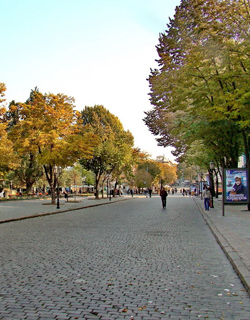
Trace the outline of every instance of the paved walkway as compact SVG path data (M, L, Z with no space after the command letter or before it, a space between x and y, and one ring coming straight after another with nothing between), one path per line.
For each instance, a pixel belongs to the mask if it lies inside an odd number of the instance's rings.
M207 211L204 210L203 200L198 197L193 197L201 213L208 224L215 237L236 271L249 294L250 294L250 211L247 211L247 205L228 205L224 207L225 209L224 216L222 216L222 202L221 198L217 199L214 199L214 207Z
M79 196L71 198L67 201L63 198L59 202L60 209L57 209L57 205L51 205L51 199L40 199L22 200L4 201L0 202L0 223L4 223L8 222L21 220L34 217L47 215L70 211L77 210L84 208L102 205L107 204L111 204L115 201L122 201L130 199L132 197L122 197L108 198L101 199L97 200L93 197L82 197Z
M250 294L250 212L246 210L246 205L232 206L225 206L225 216L222 216L222 205L221 198L214 200L214 207L207 211L204 210L203 201L198 197L193 197L200 211L220 245L236 271L249 294ZM113 198L110 200L106 198L104 199L96 200L92 197L88 198L81 197L71 198L68 203L64 199L60 199L60 209L57 209L55 205L51 205L49 200L42 199L36 200L27 200L0 202L0 223L5 223L13 221L47 215L76 210L89 207L112 204L112 202L131 200L131 196L125 196Z

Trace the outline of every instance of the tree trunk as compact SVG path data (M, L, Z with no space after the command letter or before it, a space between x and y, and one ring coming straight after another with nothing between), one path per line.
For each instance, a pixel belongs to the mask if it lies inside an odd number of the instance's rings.
M96 188L95 193L95 198L98 199L99 199L99 187L100 177L96 177L98 176L96 174L95 185L95 190Z
M31 194L32 185L33 187L34 182L28 181L26 181L26 190L27 196L30 192Z

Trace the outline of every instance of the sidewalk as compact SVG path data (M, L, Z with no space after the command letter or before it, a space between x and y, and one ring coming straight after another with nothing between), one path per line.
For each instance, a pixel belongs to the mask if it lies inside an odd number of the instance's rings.
M198 197L193 197L196 204L215 237L236 271L249 294L250 294L250 211L247 211L246 205L225 206L225 217L222 216L222 203L221 198L217 199L214 198L214 207L207 211L204 210L203 200ZM47 215L77 210L89 207L111 204L118 201L125 201L133 198L129 195L125 195L121 197L111 198L111 201L107 198L97 200L92 197L81 197L71 198L67 203L64 198L60 199L60 209L55 205L50 204L51 200L40 199L38 200L21 200L0 202L0 224L15 221Z
M106 198L97 200L93 197L77 197L69 198L68 202L63 198L61 198L59 203L60 209L58 209L56 204L51 205L51 199L42 199L26 200L4 201L0 202L0 224L15 221L42 216L54 214L71 211L78 210L84 208L97 206L111 204L118 201L124 201L132 198L129 196L124 195L126 196L117 197Z
M247 211L247 205L225 205L225 216L222 216L222 201L220 196L219 199L214 198L214 208L210 208L210 211L205 211L203 201L198 197L193 197L200 211L215 237L237 273L249 294L250 294L250 211Z

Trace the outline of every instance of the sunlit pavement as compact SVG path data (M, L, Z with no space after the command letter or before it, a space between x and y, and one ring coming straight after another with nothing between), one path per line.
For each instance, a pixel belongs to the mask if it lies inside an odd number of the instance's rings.
M250 299L239 279L211 233L200 213L202 209L202 200L195 198L170 195L167 200L167 209L161 209L160 197L155 196L151 199L144 197L134 197L132 201L124 201L130 197L117 198L109 206L107 198L102 205L98 199L97 206L65 212L58 214L2 224L0 228L1 241L0 308L0 319L8 320L27 319L100 319L104 320L133 319L151 320L164 319L250 319ZM95 200L87 200L87 204L91 203L95 204ZM226 207L226 214L229 219L229 211ZM69 205L80 206L79 202ZM197 205L201 207L198 211Z
M82 208L107 204L118 201L122 201L127 200L131 198L131 196L127 196L106 198L101 198L97 200L93 197L75 196L77 197L71 197L67 202L64 198L60 198L59 205L60 209L57 209L57 204L51 204L51 199L44 199L24 200L4 201L0 201L0 223L2 223L34 217L45 215L54 214L70 211L78 210Z

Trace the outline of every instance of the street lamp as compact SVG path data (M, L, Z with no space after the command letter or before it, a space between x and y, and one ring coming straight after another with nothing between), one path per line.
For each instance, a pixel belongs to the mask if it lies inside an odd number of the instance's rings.
M203 188L204 184L203 177L203 172L200 172L199 174L200 178L199 187L199 192L201 196L201 201L203 198Z

